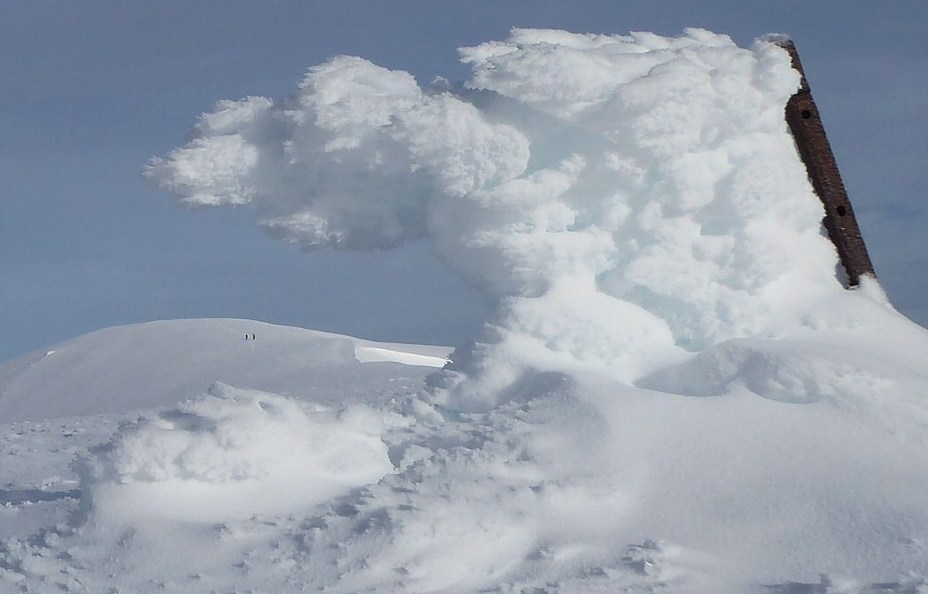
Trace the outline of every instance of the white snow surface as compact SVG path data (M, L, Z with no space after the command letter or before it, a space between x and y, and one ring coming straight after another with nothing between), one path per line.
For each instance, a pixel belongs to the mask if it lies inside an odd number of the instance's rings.
M223 101L198 121L192 142L151 163L145 174L189 205L249 205L272 235L308 247L385 248L429 234L448 263L484 289L496 307L482 334L441 369L447 349L381 344L240 320L162 322L101 331L0 367L0 412L9 420L0 438L0 591L367 592L453 592L916 593L928 590L928 333L894 311L874 278L847 291L834 250L821 230L822 209L807 180L783 119L783 106L799 82L784 51L764 39L743 50L724 36L693 28L674 38L641 32L619 37L516 28L507 39L460 50L474 74L463 89L421 88L411 76L344 55L312 68L292 99Z
M156 416L124 425L109 446L101 449L96 457L88 461L83 484L85 505L103 509L107 518L135 522L166 518L197 522L217 522L233 519L246 519L256 514L281 514L309 508L341 493L378 480L393 470L380 434L384 420L359 405L339 412L320 407L306 408L290 398L215 384L206 396L180 405Z

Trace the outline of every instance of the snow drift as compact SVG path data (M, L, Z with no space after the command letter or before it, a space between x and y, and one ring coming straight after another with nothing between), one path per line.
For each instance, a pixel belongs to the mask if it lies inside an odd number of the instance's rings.
M256 514L278 514L306 510L334 496L379 479L393 469L380 436L384 420L359 405L338 411L318 406L310 409L293 400L276 395L215 384L207 395L148 418L124 425L111 443L99 449L95 457L87 461L82 482L84 505L104 508L107 518L136 522L169 519L204 522L246 519Z
M742 50L724 36L693 28L674 38L645 33L615 36L517 29L507 39L460 50L474 74L463 88L420 87L412 77L350 56L311 68L292 100L252 97L222 102L200 118L190 143L151 163L144 174L191 206L248 205L271 235L307 248L383 249L429 235L445 260L487 292L496 307L482 334L418 393L392 387L346 395L341 404L360 406L362 422L255 391L227 391L124 426L105 448L92 454L81 486L85 516L35 537L12 539L0 547L0 577L24 589L105 585L104 573L130 591L222 589L459 592L919 592L928 585L928 368L928 333L895 312L872 277L845 291L836 254L821 230L822 213L784 123L783 106L800 82L785 52L765 38ZM204 483L235 502L238 488L272 476L266 502L228 514L217 526L193 520L214 517L197 504L191 516L172 515L170 505L127 491L139 483L190 497ZM331 435L357 475L326 456L312 435ZM336 491L314 492L319 476L338 476ZM306 384L324 385L336 376L307 373ZM299 450L305 458L284 459L279 450ZM128 500L146 512L124 514ZM380 356L376 346L355 358ZM155 527L136 518L159 517Z

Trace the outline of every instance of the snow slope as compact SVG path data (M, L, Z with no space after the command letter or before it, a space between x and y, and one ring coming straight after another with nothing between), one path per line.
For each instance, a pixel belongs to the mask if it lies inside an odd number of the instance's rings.
M202 392L215 382L327 402L368 394L386 381L402 377L406 366L443 367L450 352L449 348L379 343L326 333L247 320L223 319L198 319L161 321L106 329L0 364L0 418L10 421L49 419L169 406ZM412 373L407 383L416 384L422 374ZM400 365L382 365L383 361Z
M219 384L192 400L141 412L116 412L111 401L95 399L100 410L86 416L7 423L0 433L0 591L234 591L299 591L322 587L338 592L383 591L450 592L490 591L855 592L918 592L928 572L928 459L928 374L919 362L928 350L928 335L863 291L854 328L818 330L802 341L735 341L649 378L664 387L637 388L600 373L539 372L525 377L489 412L460 414L435 406L433 396L416 388L433 368L354 361L351 349L341 349L333 371L331 349L316 348L319 359L289 359L317 395L341 393L352 384L336 367L349 364L367 392L316 402ZM170 352L173 337L227 324L256 326L270 342L275 334L301 336L309 343L358 344L352 339L243 321L193 320L133 326L114 329L112 335L131 334L144 349L115 349L87 374L130 369L140 355ZM229 367L251 365L252 351L228 347L221 331L213 348L227 353ZM182 349L175 351L175 383L194 370ZM97 345L100 332L68 343Z
M308 247L385 248L430 234L448 262L484 289L496 310L473 344L458 349L440 370L445 351L379 344L240 321L181 321L102 331L3 368L3 408L23 420L5 425L1 438L0 591L371 592L450 592L917 593L928 589L928 333L894 311L874 278L846 290L835 251L821 231L821 212L783 121L783 104L799 83L784 51L763 38L745 50L724 36L693 28L674 38L645 33L616 36L516 29L507 39L460 50L475 72L466 89L420 88L411 76L344 55L311 69L293 99L223 101L199 120L190 143L151 163L145 174L189 205L249 205L272 236Z
M157 478L159 493L133 497L118 489L97 488L96 499L114 498L113 506L142 520L146 507L134 505L153 496L169 504L163 512L173 518L222 518L299 508L376 479L392 469L384 446L376 435L384 419L370 417L363 405L417 391L427 373L445 364L449 348L383 343L248 320L222 319L188 319L145 323L101 330L10 361L0 366L0 416L6 424L0 438L5 462L0 473L0 538L30 532L75 512L77 497L90 502L86 486L90 476L107 476L109 482L128 483L139 477ZM75 460L92 446L107 442L123 421L137 420L137 430L121 432L121 442L138 451L128 458L103 455L92 464L84 460L85 488L80 491ZM203 429L231 422L236 435L225 442ZM289 462L293 451L316 451L318 457ZM210 487L211 481L226 482L235 477L237 488ZM262 496L273 487L277 497ZM191 490L190 478L202 484Z

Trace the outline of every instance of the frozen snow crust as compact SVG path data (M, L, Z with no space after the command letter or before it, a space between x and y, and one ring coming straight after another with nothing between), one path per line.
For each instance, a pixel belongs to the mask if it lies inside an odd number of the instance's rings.
M352 361L351 373L367 376L376 364L397 373L435 360L429 351L329 343L302 358L306 389L279 394L220 386L198 399L128 418L116 412L62 423L62 435L86 426L106 444L82 454L80 493L64 522L14 534L0 545L0 585L23 591L225 591L452 592L916 593L928 591L928 333L895 312L873 278L851 292L842 288L837 257L821 230L821 212L783 121L783 106L799 82L786 53L765 39L739 49L727 37L695 29L673 38L646 33L612 36L516 29L507 40L460 50L474 75L463 89L421 88L409 74L383 69L361 58L339 57L310 70L293 100L226 100L199 120L193 141L150 165L145 174L189 205L250 205L271 235L308 247L383 248L428 235L448 262L486 290L497 307L483 334L420 390L386 377L374 390L344 392L346 376L324 372ZM61 448L51 425L12 424L6 443L18 444L25 434L51 452ZM247 369L250 354L224 348L227 362ZM177 378L195 373L177 355ZM116 355L95 369L121 368ZM278 362L281 375L298 363Z

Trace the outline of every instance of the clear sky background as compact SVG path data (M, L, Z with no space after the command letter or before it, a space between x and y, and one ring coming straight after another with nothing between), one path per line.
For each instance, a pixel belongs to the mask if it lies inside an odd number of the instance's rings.
M482 298L432 257L425 242L384 253L301 252L265 236L246 209L185 211L168 195L148 186L138 173L148 160L183 144L197 116L216 101L252 95L279 97L292 93L307 68L338 54L360 55L388 68L408 70L424 85L438 74L456 82L468 76L457 60L456 48L505 37L512 26L562 28L577 32L618 33L646 29L670 36L691 25L729 34L742 46L767 32L786 32L795 39L878 275L898 309L925 326L928 321L928 1L883 2L844 0L820 1L438 1L165 1L161 2L1 0L0 15L0 361L102 327L164 318L243 317L392 341L455 344L474 332L487 310Z

